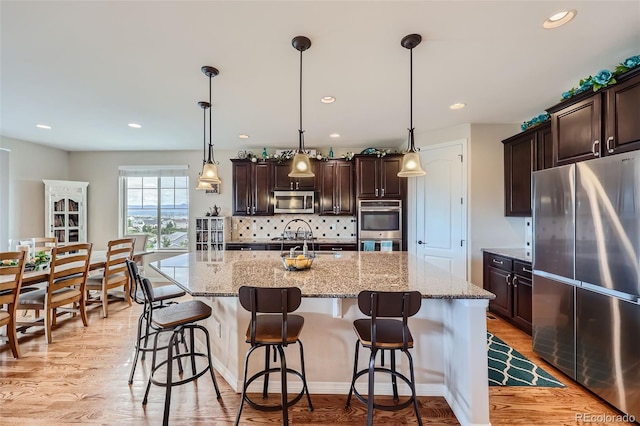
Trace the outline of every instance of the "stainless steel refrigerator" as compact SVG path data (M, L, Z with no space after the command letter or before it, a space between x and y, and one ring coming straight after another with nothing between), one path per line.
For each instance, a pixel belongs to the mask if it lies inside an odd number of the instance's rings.
M581 162L574 165L534 173L534 241L533 318L534 350L590 390L625 413L640 418L640 152L632 152Z

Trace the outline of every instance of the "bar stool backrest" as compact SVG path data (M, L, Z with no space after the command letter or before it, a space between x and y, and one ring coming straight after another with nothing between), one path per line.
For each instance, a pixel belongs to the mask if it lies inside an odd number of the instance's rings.
M126 263L130 279L130 296L136 303L141 304L145 303L143 298L142 301L138 295L138 289L142 290L141 277L139 271L138 266L135 261L127 258Z
M281 313L282 317L282 344L287 346L287 314L296 311L301 303L301 290L296 287L288 287L270 288L246 286L242 286L239 290L239 300L242 307L251 313L251 332L250 341L252 346L255 345L256 322L258 313L269 314Z
M414 315L420 310L422 299L421 293L417 291L399 292L374 291L366 290L358 293L358 305L361 312L366 315L371 317L371 343L373 348L376 348L377 320L378 317L389 318L401 318L403 325L403 347L407 349L409 332L407 321L408 318Z
M148 278L142 277L141 278L141 285L146 302L150 306L155 297L154 295L154 291L153 286L151 282Z

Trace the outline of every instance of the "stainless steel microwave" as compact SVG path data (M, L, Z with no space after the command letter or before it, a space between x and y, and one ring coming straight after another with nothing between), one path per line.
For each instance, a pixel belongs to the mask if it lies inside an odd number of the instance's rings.
M312 191L274 191L274 213L294 213L313 214L314 212L315 198L315 193Z

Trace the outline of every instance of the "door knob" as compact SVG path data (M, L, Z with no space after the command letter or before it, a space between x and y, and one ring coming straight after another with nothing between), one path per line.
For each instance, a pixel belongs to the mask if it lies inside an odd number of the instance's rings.
M418 240L417 244L418 243L420 245L425 244L422 240Z

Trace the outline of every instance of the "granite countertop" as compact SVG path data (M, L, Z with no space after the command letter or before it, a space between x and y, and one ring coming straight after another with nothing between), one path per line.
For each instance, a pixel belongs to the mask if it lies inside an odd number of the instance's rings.
M529 248L483 248L482 251L491 253L496 254L502 256L509 257L518 260L528 262L532 262L532 250Z
M271 238L255 238L251 239L243 239L239 240L237 239L226 241L227 244L280 244L282 240L275 240ZM316 244L355 244L357 243L356 239L338 238L316 238L312 241ZM285 244L302 244L304 240L284 240ZM307 244L310 245L312 240L307 240Z
M451 299L494 299L493 294L464 280L455 278L445 271L406 252L344 252L337 254L329 252L317 252L311 269L300 271L285 271L279 254L273 251L222 251L218 252L192 252L150 263L150 266L194 296L217 297L237 297L239 287L243 285L270 287L295 286L300 288L304 297L337 298L355 298L360 291L367 289L371 290L390 291L417 290L421 292L424 298Z

